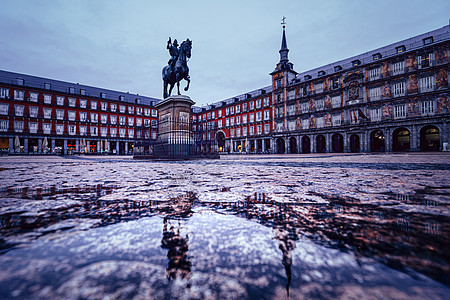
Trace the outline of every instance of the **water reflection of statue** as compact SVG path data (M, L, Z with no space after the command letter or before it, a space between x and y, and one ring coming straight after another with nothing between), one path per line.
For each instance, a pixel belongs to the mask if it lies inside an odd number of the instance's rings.
M161 243L161 247L168 250L167 256L169 260L167 269L166 270L166 275L168 280L175 279L177 278L178 274L180 274L181 278L189 278L191 270L191 264L187 256L188 248L188 244L189 238L187 234L185 237L181 237L180 231L181 227L179 221L175 227L172 225L167 217L164 218L163 237Z

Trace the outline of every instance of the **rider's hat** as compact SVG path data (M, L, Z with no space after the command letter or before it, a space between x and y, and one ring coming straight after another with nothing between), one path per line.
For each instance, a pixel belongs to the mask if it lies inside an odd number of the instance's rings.
M178 47L178 43L176 38L173 43L174 46L177 47Z

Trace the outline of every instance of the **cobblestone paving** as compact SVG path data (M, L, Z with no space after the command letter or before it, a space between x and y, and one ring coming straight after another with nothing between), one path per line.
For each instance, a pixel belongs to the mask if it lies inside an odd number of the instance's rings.
M174 298L191 299L215 298L314 299L358 298L365 299L446 299L450 291L449 229L450 177L450 153L412 153L367 155L345 154L276 155L258 156L253 155L223 156L218 160L180 161L139 161L126 157L91 156L87 157L0 157L0 299L124 299Z

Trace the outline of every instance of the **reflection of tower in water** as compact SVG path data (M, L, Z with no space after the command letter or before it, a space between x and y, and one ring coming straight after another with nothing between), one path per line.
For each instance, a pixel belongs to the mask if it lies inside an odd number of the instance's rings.
M189 236L186 234L184 238L181 233L182 227L179 220L170 219L166 217L164 219L163 233L163 237L161 243L161 247L168 250L167 256L169 261L166 271L167 280L176 279L178 274L183 278L189 278L191 270L191 264L187 257ZM177 224L173 224L173 222Z

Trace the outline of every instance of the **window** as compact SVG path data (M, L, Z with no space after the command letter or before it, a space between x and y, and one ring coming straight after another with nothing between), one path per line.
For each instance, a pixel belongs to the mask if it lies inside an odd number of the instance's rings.
M0 103L0 115L8 115L9 113L9 104L4 103Z
M79 117L81 122L86 122L87 120L87 112L79 112Z
M242 106L242 111L245 112L247 111L247 103L243 103Z
M254 108L254 101L250 101L249 104L249 110L253 110Z
M371 108L373 109L369 109L369 115L370 121L374 122L383 120L382 119L382 108Z
M230 125L233 126L235 122L234 123L235 119L236 118L232 117L230 119Z
M134 126L134 118L132 117L128 117L128 125L130 126Z
M263 101L264 108L265 107L270 105L269 101L269 97L265 97Z
M249 135L254 135L255 134L254 130L254 126L250 126L249 129Z
M44 89L50 90L51 88L51 84L46 82L45 84L44 82Z
M436 113L436 106L437 104L435 100L429 100L425 101L422 101L420 104L420 111L422 115L427 115L431 114L432 115Z
M354 60L353 62L352 60L352 65L353 67L358 66L362 63L361 62L360 60Z
M144 116L150 116L150 109L148 108L144 108Z
M241 136L241 128L237 128L236 131L236 136L239 137Z
M22 121L14 121L14 128L15 132L23 132L24 126L24 122Z
M60 106L63 106L64 104L64 97L62 96L56 96L56 104Z
M433 43L433 37L426 37L428 38L424 38L423 41L423 45L428 45Z
M405 69L405 62L403 61L399 62L397 62L392 65L392 75L396 75L403 74Z
M90 135L93 136L97 136L98 134L98 127L91 126L90 131Z
M87 100L83 99L80 99L80 108L86 108L87 106Z
M270 124L265 124L264 127L264 133L268 134L269 132L270 134Z
M31 107L30 105L29 110L29 116L33 118L37 118L38 116L38 107Z
M240 110L241 106L240 105L236 105L235 109L236 113L240 113Z
M207 115L207 119L210 120L211 119L211 115L210 111Z
M56 124L56 134L59 135L63 135L64 133L64 125L62 124Z
M68 117L69 121L75 121L76 119L76 111L68 111Z
M256 108L261 108L262 104L262 100L261 99L257 99L256 102Z
M5 88L0 88L0 98L5 99L9 99L9 89Z
M100 130L100 134L102 137L106 137L107 135L107 127L101 127Z
M117 123L117 116L115 115L110 115L110 123L114 125ZM102 116L103 118L103 115Z
M59 120L63 120L64 118L64 110L56 109L56 118Z
M262 134L262 125L257 125L257 134Z
M234 106L233 106L231 107L230 108L230 114L234 114Z
M142 118L136 118L136 126L141 127L142 125Z
M301 112L303 113L307 113L309 110L309 103L307 102L302 102L301 105Z
M419 88L420 92L426 92L433 91L434 89L435 81L434 76L427 76L429 77L424 77L419 79Z
M229 119L228 118L224 121L227 121L225 122L227 127L228 125L229 127Z
M382 55L379 53L375 53L377 54L373 54L373 60L378 60L382 58Z
M341 121L342 119L340 114L336 114L338 115L332 115L332 125L335 126L339 126L341 125Z
M24 106L22 105L15 105L15 116L23 116L24 114Z
M90 106L92 110L96 110L97 108L97 102L95 101L91 101L90 103L91 105Z
M338 71L342 70L342 67L339 65L338 65L334 67L334 72L338 72ZM304 128L303 125L302 127Z
M243 126L242 131L243 136L247 136L247 127L244 127Z
M395 119L401 118L405 118L406 116L406 104L401 104L403 105L399 105L393 106L393 115Z
M7 132L9 129L9 121L7 120L0 120L0 132Z
M256 112L256 121L259 122L257 121L262 121L262 113L263 112L260 111ZM295 106L294 107L295 109Z
M122 105L120 105L119 108L120 113L125 113L126 109L126 107Z
M235 130L234 129L230 129L230 137L234 137L235 135Z
M407 48L403 45L402 45L400 46L399 46L395 48L397 53L401 53L405 51L406 49Z
M29 122L28 124L29 128L29 132L35 134L37 133L38 127L38 123L36 122Z
M70 135L76 135L76 126L74 125L70 125L68 126L69 134Z
M332 88L334 89L338 89L340 86L340 81L339 77L334 77L332 80Z
M106 93L105 92L101 92L100 94L100 98L105 99L106 97Z
M254 120L254 115L255 114L251 113L249 115L249 122L252 123L256 120Z
M91 117L90 121L94 123L98 123L98 114L96 113L90 113L90 119Z
M117 135L117 128L110 128L110 136L112 137L116 137Z
M69 93L74 94L75 92L75 88L73 87L69 87Z
M281 132L284 131L284 127L282 122L278 122L280 123L276 123L276 128L277 132Z
M142 107L136 107L136 114L141 115L142 115L142 111L143 111Z
M50 123L43 123L43 133L46 134L51 134L51 132L52 124Z
M24 84L24 79L18 78L17 79L16 83L17 81L17 85L23 86Z
M32 102L37 102L38 100L38 93L32 92L30 92L29 95L29 101Z
M101 122L102 124L106 124L107 122L107 117L109 117L105 114L102 114L101 117Z
M331 107L334 108L341 107L341 96L339 95L337 96L331 97Z
M134 106L129 106L128 109L128 113L130 114L134 114Z
M75 107L76 105L76 98L69 98L68 101L69 103L69 107Z
M288 122L288 129L289 131L293 131L296 130L296 120L291 120L289 121Z
M246 114L242 116L242 123L245 124L247 123L247 114Z
M302 119L301 124L302 128L305 129L309 129L309 123L310 125L309 119Z
M117 110L117 104L110 104L111 113L112 112L116 112Z
M108 106L108 103L106 102L101 102L101 110L106 111Z
M123 116L119 116L119 125L125 125L126 121L125 117Z
M87 135L87 126L80 126L80 135L84 136Z
M370 88L369 91L369 100L372 101L380 100L381 98L381 87L377 87L373 88Z
M52 109L50 108L43 108L44 118L47 119L51 119L52 117Z
M145 127L149 127L150 125L150 119L144 119L144 125Z
M369 81L371 81L376 80L381 78L381 68L375 68L368 71L369 75L368 73L369 77Z
M324 126L324 117L319 117L317 118L316 119L316 127L319 128L323 128Z
M133 138L134 136L134 130L132 129L128 129L128 136L129 138Z
M222 109L218 110L218 118L222 117L222 110L220 110Z
M323 83L316 83L315 85L315 89L316 93L322 93L323 91Z
M80 89L80 95L84 95L82 96L86 95L86 90L84 89Z
M318 100L315 102L316 106L316 110L323 110L324 108L324 99L319 99L321 100Z
M396 97L403 96L405 93L405 82L398 82L393 85L393 89L394 97Z
M20 90L14 90L14 99L17 100L24 100L24 91Z
M228 116L229 114L229 110L228 106L225 110L225 116Z
M418 69L425 68L433 65L433 54L431 53L427 54L425 54L420 56L419 55L417 59Z
M270 118L270 110L265 110L264 113L264 120L269 120Z
M222 126L222 120L218 120L218 127L221 128Z

